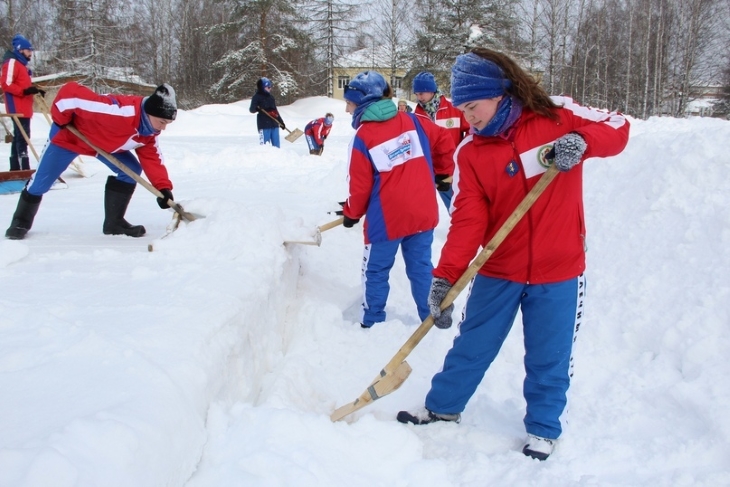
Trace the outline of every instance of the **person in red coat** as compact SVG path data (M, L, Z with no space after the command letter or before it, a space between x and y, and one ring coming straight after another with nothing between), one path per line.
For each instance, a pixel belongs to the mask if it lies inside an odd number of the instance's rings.
M458 146L467 134L469 130L469 125L461 111L455 108L449 100L438 89L435 78L430 72L422 71L415 76L412 84L414 93L418 102L414 113L427 116L439 126L448 132L454 141L454 145ZM453 193L451 186L442 185L438 188L439 194L447 209L449 209Z
M104 198L105 218L103 225L103 233L109 235L124 235L139 237L145 234L145 228L141 225L132 225L123 218L137 184L134 180L64 127L70 123L94 145L111 154L136 174L144 172L151 184L163 194L164 198L157 198L158 205L164 209L168 208L167 200L174 200L172 193L173 186L164 165L157 138L170 122L175 121L177 110L175 92L169 84L160 85L149 97L129 95L102 95L74 82L69 82L60 89L51 107L52 125L49 136L49 142L45 149L37 170L21 194L10 226L6 232L6 237L12 239L23 239L31 227L43 196L50 189L52 184L78 155L95 156L116 174L107 178Z
M354 77L345 89L346 111L352 114L352 125L356 132L349 150L349 195L343 207L344 226L350 228L365 215L364 232L365 247L362 269L363 295L361 327L367 328L386 320L385 306L389 292L388 278L399 247L402 253L419 317L422 321L429 316L427 301L432 270L431 251L434 229L438 222L438 206L433 188L435 178L450 176L453 172L453 140L427 118L398 111L391 98L391 89L381 74L374 71L365 71Z
M524 421L527 437L521 452L540 461L548 458L562 432L561 417L565 409L573 369L572 348L584 316L586 231L582 192L583 164L586 159L615 156L625 148L629 135L629 121L619 113L586 108L565 97L549 97L537 82L508 56L491 50L479 48L458 57L452 69L452 102L465 116L474 130L457 149L451 224L433 279L428 302L437 328L451 327L453 304L441 312L440 305L451 287L462 276L479 249L488 243L552 163L560 172L477 273L471 286L458 335L446 356L441 371L434 376L423 408L413 412L401 411L396 418L403 423L426 424L438 421L457 421L504 342L517 315L521 311L525 349L523 394L527 405Z
M31 134L31 120L33 113L33 98L35 94L45 95L45 91L33 85L31 78L32 72L27 66L31 59L34 49L31 43L19 33L12 38L12 50L6 51L3 60L0 86L4 94L6 112L10 114L17 114L20 127L14 119L14 131L10 157L10 171L30 169L28 151L28 144L21 130L22 129L29 138Z
M305 131L304 131L310 154L315 155L321 155L324 147L324 142L331 130L334 118L333 113L327 113L325 117L316 119L309 122L305 127Z

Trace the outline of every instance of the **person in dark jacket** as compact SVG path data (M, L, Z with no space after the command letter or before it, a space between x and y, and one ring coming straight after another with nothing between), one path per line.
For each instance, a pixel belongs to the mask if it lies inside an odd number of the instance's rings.
M45 95L45 91L33 86L31 78L32 72L27 66L31 59L34 49L31 43L19 33L12 38L12 50L6 51L3 60L0 86L4 94L6 112L19 115L16 120L20 123L20 127L14 118L14 131L10 157L10 171L30 169L28 153L28 144L21 130L21 127L30 138L31 119L33 112L33 98L35 94Z
M286 129L285 124L278 111L275 100L271 92L273 84L268 78L262 77L257 82L257 90L252 98L250 108L251 113L258 113L257 120L257 127L259 132L260 144L263 145L269 142L276 147L280 147L279 129Z

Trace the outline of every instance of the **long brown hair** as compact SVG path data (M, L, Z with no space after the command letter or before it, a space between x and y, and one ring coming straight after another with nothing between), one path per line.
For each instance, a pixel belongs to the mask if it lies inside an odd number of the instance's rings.
M533 77L508 56L499 52L486 48L472 48L473 53L483 58L493 62L502 68L506 77L512 82L512 87L506 90L520 100L525 108L527 108L539 114L555 120L558 116L554 109L560 107L552 101L547 93Z

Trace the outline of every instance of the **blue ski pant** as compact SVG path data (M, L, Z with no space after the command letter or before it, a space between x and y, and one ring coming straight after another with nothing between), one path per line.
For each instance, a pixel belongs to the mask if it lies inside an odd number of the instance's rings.
M275 147L280 148L279 127L273 128L267 128L259 130L259 135L260 145L264 145L268 142Z
M433 412L453 414L462 412L500 349L514 322L518 309L522 310L525 354L524 363L526 375L523 385L523 392L527 407L524 423L527 433L556 440L562 432L561 418L567 403L567 392L572 374L572 347L583 317L583 303L585 292L585 280L583 276L556 283L533 285L519 283L477 275L473 282L457 337L446 356L442 370L433 377L431 389L426 397L426 407Z
M443 202L448 212L449 210L450 212L451 199L452 201L453 195L453 189L451 188L447 191L436 191Z
M363 298L363 306L362 323L366 326L371 326L375 323L386 321L385 307L390 288L388 280L390 271L394 263L399 246L405 263L406 274L410 282L411 293L416 304L419 317L423 322L430 314L427 302L431 284L433 267L431 259L431 248L433 240L433 229L401 238L387 241L367 244L364 250L362 270Z
M28 143L24 137L21 129L22 128L29 139L31 135L31 118L17 117L17 118L20 125L18 125L13 118L13 125L14 129L13 134L13 141L11 145L10 159L9 159L11 171L20 170L30 170L28 150Z
M313 136L306 134L305 133L305 137L310 151L315 150L319 150L322 146L318 145Z
M43 150L37 170L33 175L26 188L29 193L36 196L41 196L47 192L58 178L79 154L53 144L50 140L60 128L54 124L51 129L49 140ZM141 165L135 156L129 151L124 151L113 154L114 157L138 175L142 172ZM106 165L117 175L117 179L126 183L136 184L136 181L126 174L120 169L101 155L97 154L96 158Z

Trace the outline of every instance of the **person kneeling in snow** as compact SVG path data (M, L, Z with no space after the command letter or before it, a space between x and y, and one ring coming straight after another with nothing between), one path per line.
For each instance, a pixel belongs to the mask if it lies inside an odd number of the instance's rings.
M141 225L132 225L123 218L136 186L135 181L81 140L64 126L71 123L94 145L108 152L138 175L143 170L153 186L163 194L164 198L157 198L158 205L164 209L168 208L168 200L174 200L171 190L173 186L168 177L156 138L176 117L177 109L174 89L167 84L160 85L150 97L127 95L100 95L74 82L69 82L60 89L51 107L52 124L48 142L35 173L21 194L10 226L5 233L6 238L18 240L24 238L31 227L44 195L63 172L78 155L95 156L116 174L107 178L104 202L105 214L103 233L107 235L126 235L139 238L145 234L145 228ZM139 160L130 152L131 148L135 150Z
M324 142L331 130L334 117L333 113L327 113L324 117L313 120L308 123L305 128L305 135L307 143L309 147L310 154L315 155L321 155L324 147Z

